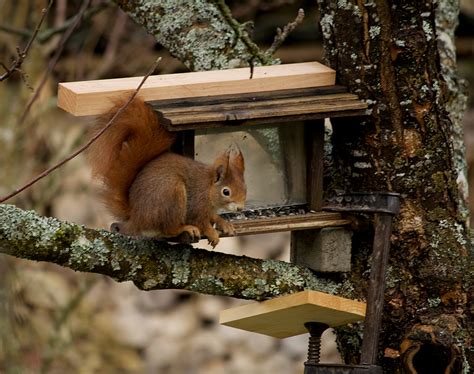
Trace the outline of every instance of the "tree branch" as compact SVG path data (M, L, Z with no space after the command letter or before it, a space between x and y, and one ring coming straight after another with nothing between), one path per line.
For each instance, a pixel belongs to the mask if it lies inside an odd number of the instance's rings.
M112 126L115 121L118 117L127 107L136 96L143 85L148 78L154 71L161 60L160 56L154 63L137 87L132 93L127 100L112 117L107 124L90 139L87 143L65 158L41 173L25 184L7 195L0 198L0 204L6 201L20 193L48 175L55 170L76 157L83 152L105 132L108 128Z
M118 281L133 281L136 286L143 290L166 289L184 289L201 293L259 300L308 289L317 290L333 294L341 293L341 287L335 282L318 277L311 270L289 263L273 260L264 260L225 254L218 252L204 250L181 244L173 245L163 241L156 241L144 238L136 239L102 230L94 230L52 218L41 217L32 211L24 211L12 205L0 204L0 252L20 258L55 263L77 271L97 273L107 275Z
M38 34L39 30L51 7L53 3L53 0L50 0L48 4L47 8L42 9L42 15L36 27L26 45L22 51L18 46L17 51L17 58L11 63L10 67L6 67L2 62L1 66L5 69L5 73L0 76L0 82L8 78L13 72L17 71L21 72L20 68Z
M279 61L268 56L256 46L240 24L227 12L223 12L218 0L211 0L196 2L188 2L184 8L180 0L161 1L137 0L114 0L121 8L150 34L175 57L185 64L190 70L195 71L218 69L246 66L253 59L264 64L275 64Z
M277 33L272 44L269 49L264 53L271 57L286 39L291 32L299 25L303 22L305 16L304 9L300 8L296 17L293 21L284 26L283 31L279 28L277 29Z
M91 0L83 0L83 1L77 15L74 18L74 20L69 26L59 41L54 54L50 61L49 60L48 66L36 90L33 95L28 102L22 115L20 118L19 123L22 124L29 112L33 104L39 96L46 82L49 75L52 71L59 59L66 44L68 40L72 35L73 32L82 20L83 16L89 5Z

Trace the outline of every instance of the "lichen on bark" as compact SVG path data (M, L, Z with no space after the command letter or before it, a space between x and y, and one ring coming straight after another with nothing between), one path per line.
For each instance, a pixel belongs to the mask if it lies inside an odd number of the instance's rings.
M23 211L12 205L0 205L0 253L31 260L52 262L79 271L97 273L107 275L118 281L133 281L137 287L144 290L163 289L184 289L196 292L217 295L230 296L238 298L260 300L307 289L317 290L336 295L343 290L336 282L318 276L309 269L281 261L255 259L250 257L229 255L214 251L208 251L182 244L172 244L162 241L132 238L102 230L95 230L50 218L42 217L31 211Z
M115 0L115 2L149 33L175 57L185 64L191 71L231 68L249 66L250 61L256 65L277 63L278 60L266 55L254 44L241 34L248 32L236 20L227 20L222 9L225 5L219 6L220 1L200 0L193 1L177 0L143 0L125 1Z
M386 292L383 331L380 347L380 358L386 372L397 372L410 364L408 347L424 346L429 342L416 333L420 328L434 330L432 345L445 347L457 368L467 356L473 365L474 355L459 347L471 347L467 293L472 281L471 250L466 218L465 181L465 162L462 155L461 118L465 100L461 82L456 74L454 43L454 29L459 8L457 2L439 1L389 3L383 0L365 1L333 1L319 0L327 64L336 69L339 81L370 104L370 115L348 126L348 120L333 121L331 160L332 166L328 180L329 189L398 191L403 197L401 211L394 228ZM353 241L353 271L348 277L356 284L363 284L370 234L357 233ZM341 337L345 344L346 359L357 361L356 347L358 331L351 333L346 329ZM398 352L402 358L382 358L386 348ZM354 296L364 291L361 287L354 287ZM447 316L454 318L456 323L446 324Z

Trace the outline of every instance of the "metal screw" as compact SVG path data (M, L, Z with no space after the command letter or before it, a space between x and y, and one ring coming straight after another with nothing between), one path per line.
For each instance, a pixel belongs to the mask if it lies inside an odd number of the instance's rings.
M307 330L308 330L310 334L308 348L308 359L305 363L305 365L311 365L318 364L320 359L321 343L321 336L324 331L329 327L327 324L318 322L306 322L304 325Z

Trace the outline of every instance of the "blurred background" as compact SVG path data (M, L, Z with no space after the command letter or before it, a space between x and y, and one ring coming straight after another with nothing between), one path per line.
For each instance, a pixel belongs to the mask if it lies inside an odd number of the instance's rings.
M220 326L217 321L220 311L243 302L238 300L171 290L144 292L127 283L120 284L104 276L77 273L51 264L29 262L0 255L0 373L301 373L307 350L307 336L279 340ZM80 0L56 0L23 65L23 74L15 73L0 85L0 195L4 195L67 155L86 141L92 118L76 118L56 108L57 82L144 75L157 56L164 57L155 73L166 74L188 70L173 58L119 9L109 1L92 1L85 20L65 43L60 42L66 27L81 5ZM91 227L107 228L112 220L100 206L84 157L80 156L11 201L19 207ZM228 1L234 16L240 21L255 20L254 39L264 49L271 44L277 27L282 27L295 18L299 7L306 11L305 21L290 36L276 54L284 63L322 60L320 33L315 27L317 16L315 1L279 0ZM0 0L0 61L9 66L18 46L24 46L48 1L42 0ZM224 239L216 250L240 255L289 260L289 238L287 233ZM460 74L468 81L474 82L474 3L470 0L461 1L462 9L456 41ZM471 83L469 106L464 118L465 137L471 195L474 196L474 90ZM337 362L339 358L329 330L322 358L327 362ZM62 44L63 49L56 64L51 63ZM204 241L197 246L208 248Z

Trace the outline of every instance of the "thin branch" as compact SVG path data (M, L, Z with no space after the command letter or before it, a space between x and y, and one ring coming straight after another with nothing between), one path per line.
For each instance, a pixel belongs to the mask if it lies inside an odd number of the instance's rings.
M23 123L31 108L33 104L39 96L45 83L51 72L54 68L61 55L68 40L76 28L79 24L85 12L88 7L91 0L84 0L79 11L74 20L69 27L62 36L56 48L54 56L51 59L48 64L48 66L34 94L30 99L21 117L20 116L19 124Z
M33 33L30 29L19 28L13 27L8 25L0 24L0 31L7 33L24 37L29 37L30 39Z
M73 22L75 21L76 17L72 17L67 19L64 23L57 27L45 30L38 35L38 41L41 43L48 41L51 37L62 32L70 27ZM83 13L82 19L89 19L96 14L103 10L107 8L111 5L111 1L106 1L98 4L94 6L92 6Z
M265 52L267 56L272 56L275 52L281 45L286 39L291 32L299 25L303 22L305 15L304 10L300 8L296 17L293 21L284 26L283 31L279 28L277 29L277 33L272 44L269 49Z
M48 175L53 171L57 169L63 165L77 156L84 151L97 139L114 123L116 119L125 109L136 96L143 85L149 76L153 73L161 59L160 56L154 63L148 72L143 78L138 86L130 96L128 100L124 104L114 115L104 127L89 140L86 144L70 155L56 164L46 170L31 180L23 186L17 189L11 193L1 198L0 199L0 203L4 202L20 193Z
M248 33L245 29L245 25L240 24L238 21L233 18L232 14L230 9L225 2L225 0L214 0L214 2L220 11L222 15L228 24L234 31L236 35L236 40L240 39L246 46L251 54L257 59L264 65L271 64L273 60L266 53L262 52L258 46L253 42Z
M14 60L9 68L5 68L5 65L2 64L6 71L3 75L0 76L0 82L6 79L15 71L19 71L24 60L27 56L30 49L33 43L37 36L42 24L50 10L54 1L50 0L48 4L47 8L42 9L42 15L34 31L23 50L17 49L18 58Z
M104 230L95 230L50 218L42 217L31 211L24 211L12 205L0 204L0 252L19 258L55 263L78 271L108 275L118 282L131 281L141 290L166 289L181 289L208 294L260 300L307 289L315 290L347 297L346 290L338 283L301 266L277 260L265 260L222 253L218 251L209 251L182 244L173 245L164 241L160 241L143 238L138 239L108 232Z
M52 37L57 34L61 33L67 29L73 23L76 18L76 15L64 21L65 22L60 25L56 27L50 28L38 33L36 40L40 43L45 43ZM34 32L28 29L16 28L8 25L0 24L0 31L25 37L31 37ZM91 7L83 14L83 19L88 19L90 18L99 12L109 7L113 3L110 1L105 1Z

